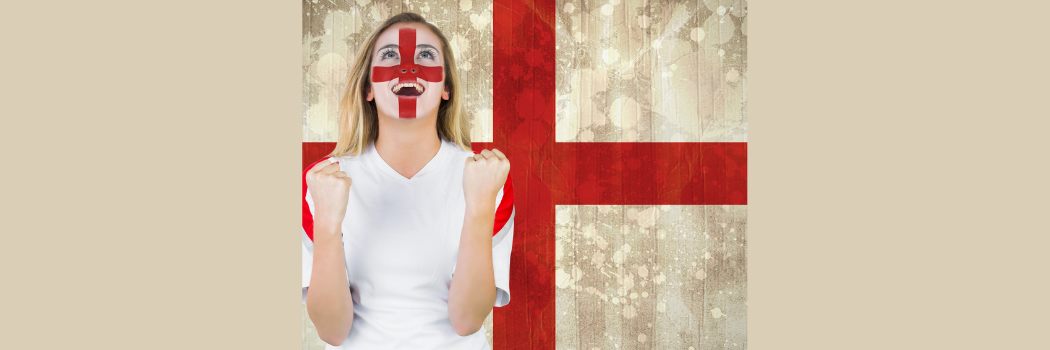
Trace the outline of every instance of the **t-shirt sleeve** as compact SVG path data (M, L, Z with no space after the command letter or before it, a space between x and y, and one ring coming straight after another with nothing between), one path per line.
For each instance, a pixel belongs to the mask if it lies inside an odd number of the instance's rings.
M512 182L509 174L506 183L497 195L496 202L496 209L492 243L492 252L494 279L497 290L494 306L499 307L507 305L510 300L509 277L510 273L511 253L513 246L514 222L515 211ZM455 265L452 270L455 271Z
M510 175L497 198L497 206L495 220L493 242L493 262L494 278L497 289L497 294L494 306L499 307L507 305L510 300L509 278L510 272L511 252L513 247L514 219L515 211L513 197L513 190Z
M302 299L305 305L307 292L311 276L312 268L312 241L309 245L304 240L302 247Z

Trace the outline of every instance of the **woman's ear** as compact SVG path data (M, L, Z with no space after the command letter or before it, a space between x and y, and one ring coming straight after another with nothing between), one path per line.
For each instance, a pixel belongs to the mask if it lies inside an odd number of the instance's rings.
M447 85L445 85L442 92L442 99L447 100L449 100L450 96L449 89Z
M367 85L366 86L366 101L372 101L374 98L374 96L372 92L371 85L369 84Z

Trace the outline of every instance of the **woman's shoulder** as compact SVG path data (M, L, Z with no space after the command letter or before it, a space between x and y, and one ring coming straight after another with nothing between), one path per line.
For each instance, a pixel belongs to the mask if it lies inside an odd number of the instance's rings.
M340 162L358 162L362 160L360 159L363 159L365 155L363 152L362 154L354 155L331 156L326 156L326 158L330 158Z
M338 163L343 167L350 165L355 164L359 162L364 158L364 154L360 154L358 155L347 155L337 156L327 155L320 158L310 164L304 168L303 172L305 173L318 164L323 162L327 160Z
M457 158L463 158L471 156L475 154L473 151L465 149L459 145L451 141L446 140L442 138L442 142L445 143L447 148L451 150L450 154Z
M460 159L473 156L478 153L472 150L465 149L462 147L450 141L443 140L443 142L447 143L449 148L453 151L449 152L455 156L455 157ZM485 148L490 150L496 147L489 147Z

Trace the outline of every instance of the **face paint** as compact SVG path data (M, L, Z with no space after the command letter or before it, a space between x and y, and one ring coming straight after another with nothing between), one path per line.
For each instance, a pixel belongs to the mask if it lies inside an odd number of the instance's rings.
M443 66L427 66L417 65L414 61L414 54L416 47L416 30L411 28L400 28L399 33L399 48L400 64L390 67L373 67L372 82L377 83L398 79L398 83L415 83L419 80L430 82L440 82L443 78ZM404 96L398 95L399 118L416 118L416 96Z

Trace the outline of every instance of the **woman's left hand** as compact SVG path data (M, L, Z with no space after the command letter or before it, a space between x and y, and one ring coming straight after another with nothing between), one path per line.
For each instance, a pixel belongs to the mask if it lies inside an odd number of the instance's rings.
M495 201L498 193L505 183L509 173L510 167L509 161L503 153L496 149L482 150L479 154L466 158L463 179L463 187L468 213L472 211L495 212Z

